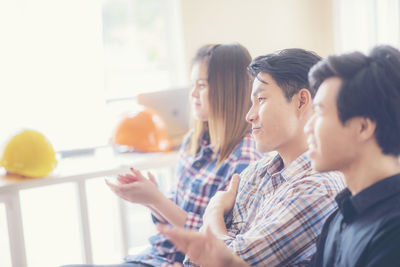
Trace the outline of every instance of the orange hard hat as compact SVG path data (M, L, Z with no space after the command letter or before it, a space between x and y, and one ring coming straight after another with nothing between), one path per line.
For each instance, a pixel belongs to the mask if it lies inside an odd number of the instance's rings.
M168 137L165 124L162 118L154 111L143 106L140 111L125 115L122 120L118 123L111 139L111 143L122 146L127 146L131 149L146 152L165 152L171 150L172 145Z

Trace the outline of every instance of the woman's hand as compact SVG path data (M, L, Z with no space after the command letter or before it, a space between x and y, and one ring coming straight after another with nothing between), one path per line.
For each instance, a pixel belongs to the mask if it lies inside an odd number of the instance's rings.
M162 194L158 189L157 183L154 177L151 173L148 173L149 178L148 179L142 175L140 171L131 168L131 173L123 175L118 175L118 180L119 184L115 184L110 182L106 179L106 183L115 194L121 198L127 201L148 206L156 203Z

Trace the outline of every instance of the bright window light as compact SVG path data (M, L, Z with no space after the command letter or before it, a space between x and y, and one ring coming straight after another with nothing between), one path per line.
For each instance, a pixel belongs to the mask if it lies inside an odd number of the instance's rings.
M51 0L17 1L0 0L0 31L1 35L0 62L0 89L2 94L0 98L0 109L2 128L0 135L1 141L20 128L33 128L42 132L50 138L57 150L74 147L92 146L107 142L103 131L98 131L103 126L104 116L104 75L101 6L101 2L96 0L81 1L77 0Z
M91 232L91 237L93 256L93 260L95 264L116 264L122 262L123 258L122 249L120 216L119 212L118 199L105 184L104 177L96 179L92 179L86 182L86 186L88 199L89 220Z
M334 1L335 9L335 42L336 52L341 53L357 50L367 53L373 46L380 44L389 44L399 48L400 44L400 2L397 0L387 0L383 1L377 0L337 0Z
M51 267L58 266L69 263L83 263L83 252L81 232L81 228L79 224L79 213L77 197L77 188L75 184L69 183L65 184L48 186L24 190L20 193L24 232L28 267Z
M182 36L178 12L179 0L53 0L17 1L0 0L0 74L0 118L2 125L0 133L0 144L20 128L33 128L45 134L53 144L57 151L100 146L107 144L116 122L107 108L107 101L123 98L131 98L144 91L154 91L182 85L185 77L183 62Z
M179 16L176 14L179 4L177 0L105 0L103 6L103 29L105 56L105 84L108 99L117 99L131 97L139 93L165 89L175 86L182 86L184 81L183 58Z

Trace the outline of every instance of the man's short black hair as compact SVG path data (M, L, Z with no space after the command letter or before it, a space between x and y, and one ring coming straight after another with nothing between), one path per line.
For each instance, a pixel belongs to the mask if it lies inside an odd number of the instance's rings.
M255 78L260 73L267 73L272 76L276 83L283 91L287 99L290 101L293 96L303 88L307 88L313 98L316 92L310 88L308 80L308 73L311 67L322 59L314 52L296 48L287 49L263 56L256 57L251 63L249 67L251 73Z
M390 46L376 46L368 56L361 53L357 52L336 56L331 56L320 62L311 69L309 76L311 87L318 88L325 79L332 77L337 77L341 79L342 83L337 96L337 106L339 118L343 125L350 119L354 117L363 117L368 118L376 123L375 137L384 154L388 154L396 156L400 155L400 51Z

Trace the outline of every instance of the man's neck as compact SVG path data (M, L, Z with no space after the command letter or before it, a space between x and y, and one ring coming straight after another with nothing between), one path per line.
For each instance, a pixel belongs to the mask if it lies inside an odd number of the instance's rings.
M368 187L386 178L394 175L400 173L400 166L398 158L394 156L385 155L381 153L377 152L376 154L368 153L364 153L364 155L360 155L359 159L354 162L349 166L342 170L345 177L347 186L353 195L357 194Z
M302 134L298 136L299 137L293 139L288 142L283 146L279 148L277 148L277 152L278 152L282 159L284 164L284 168L285 168L292 162L297 159L297 158L308 150L308 146L307 144L305 135Z

